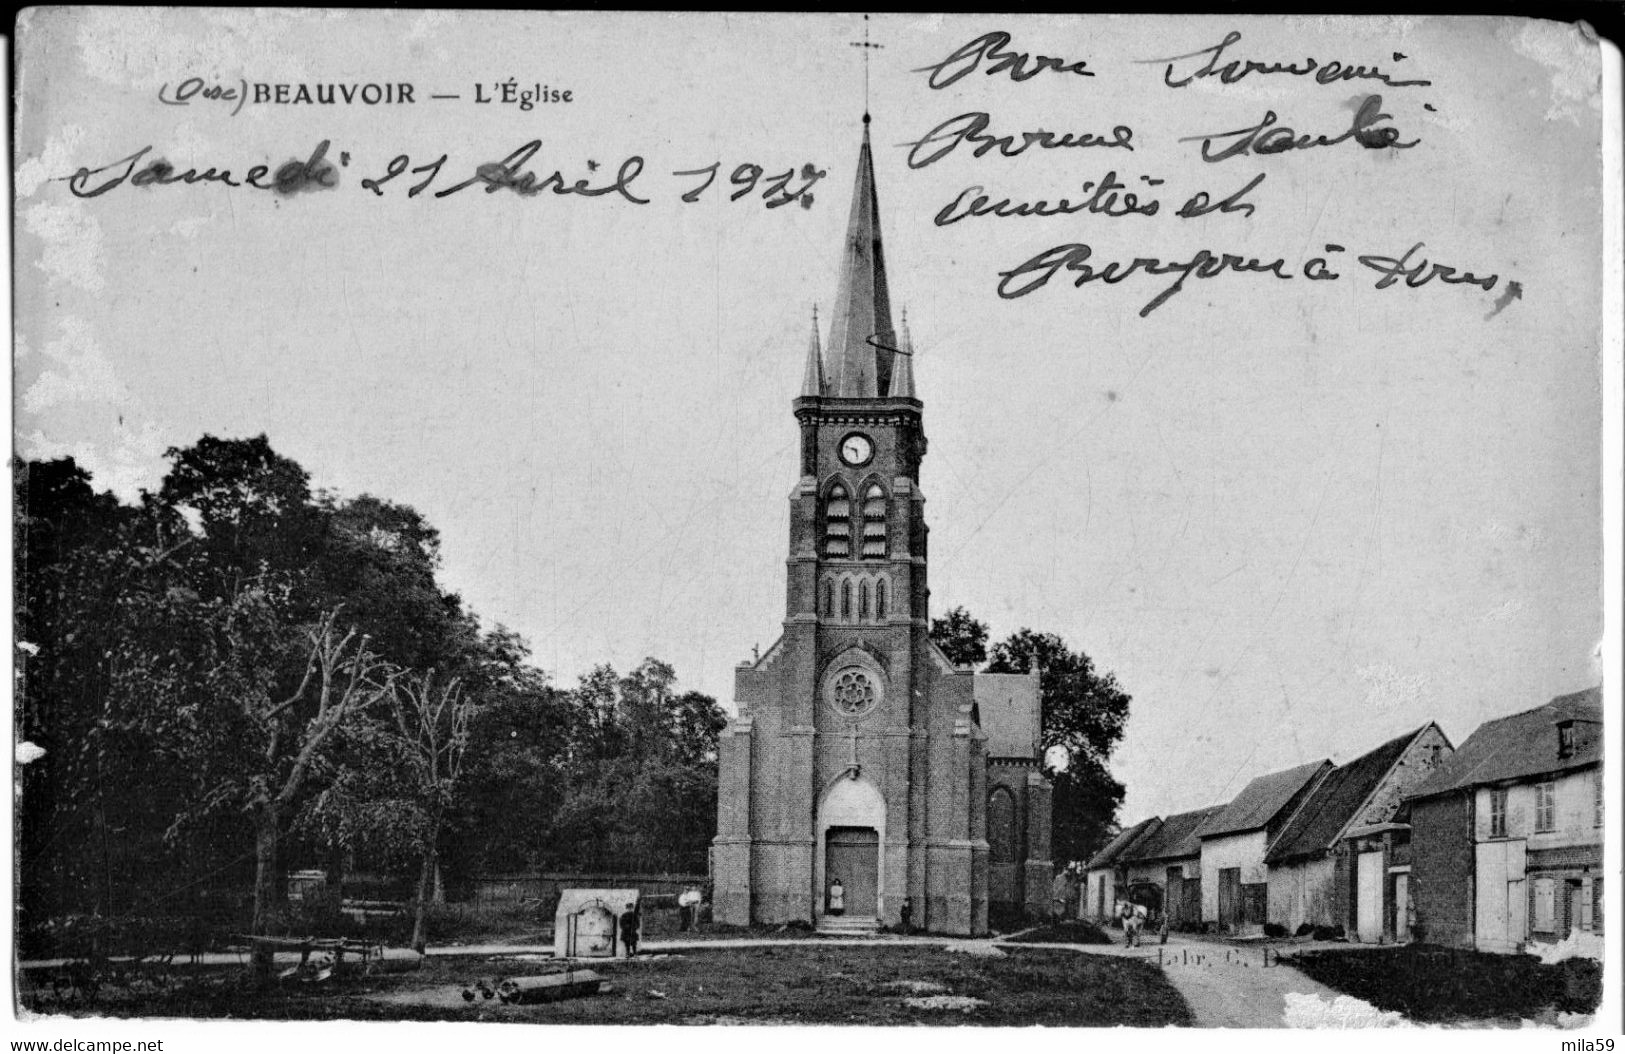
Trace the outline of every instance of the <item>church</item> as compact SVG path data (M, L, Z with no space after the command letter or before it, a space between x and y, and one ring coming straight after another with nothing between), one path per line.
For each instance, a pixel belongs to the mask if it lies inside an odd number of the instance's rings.
M825 929L897 926L955 935L985 935L990 919L1050 911L1050 788L1041 771L1039 675L981 674L953 664L929 638L928 532L919 472L927 448L906 314L900 343L893 327L867 113L828 339L821 344L816 311L800 394L791 405L800 435L799 478L790 497L786 602L782 635L765 653L735 670L736 716L721 736L717 834L712 851L714 919L732 925L808 922Z

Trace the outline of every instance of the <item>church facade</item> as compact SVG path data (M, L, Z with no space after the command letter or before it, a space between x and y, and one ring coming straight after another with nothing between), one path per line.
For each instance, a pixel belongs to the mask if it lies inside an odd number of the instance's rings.
M718 827L712 854L714 918L726 924L873 920L949 934L986 934L990 912L1048 912L1050 788L1040 769L1038 675L984 675L952 664L929 637L928 538L919 470L927 447L905 316L901 343L893 330L867 116L829 339L822 346L815 313L801 393L792 406L800 434L800 475L790 499L786 605L782 636L764 654L736 669L736 717L720 737Z

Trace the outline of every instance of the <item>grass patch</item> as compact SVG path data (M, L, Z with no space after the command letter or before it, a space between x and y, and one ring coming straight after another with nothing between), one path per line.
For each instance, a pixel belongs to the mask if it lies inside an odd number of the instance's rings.
M1503 955L1414 944L1393 949L1310 951L1291 956L1288 961L1319 982L1387 1010L1396 1010L1419 1022L1446 1023L1464 1020L1535 1018L1552 1011L1594 1013L1601 999L1601 964L1578 959L1548 966L1527 955Z
M1073 919L1044 925L1029 932L1010 938L1000 943L1067 943L1097 945L1113 944L1113 939L1096 926L1086 921Z
M722 1023L860 1025L964 1024L996 1026L1154 1026L1192 1024L1189 1009L1156 967L1141 962L1047 949L1017 949L1003 957L957 954L927 945L833 946L810 943L776 947L708 950L593 966L615 986L611 993L552 1004L514 1007L486 1001L442 1007L380 1002L375 996L429 990L442 992L474 980L557 972L553 964L488 958L435 959L411 974L353 978L322 985L287 985L261 993L251 989L241 970L200 970L168 988L131 993L104 991L91 1006L53 1010L119 1017L488 1021L563 1024L718 1024ZM962 997L926 1005L909 1005L923 992Z

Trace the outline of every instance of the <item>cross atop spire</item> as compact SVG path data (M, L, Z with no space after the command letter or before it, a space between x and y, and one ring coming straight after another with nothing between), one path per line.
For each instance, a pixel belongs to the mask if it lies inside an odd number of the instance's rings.
M884 45L871 43L869 39L869 14L864 14L864 40L860 42L850 42L849 46L863 49L864 65L864 110L863 121L866 126L870 122L869 107L869 73L870 51L882 49Z

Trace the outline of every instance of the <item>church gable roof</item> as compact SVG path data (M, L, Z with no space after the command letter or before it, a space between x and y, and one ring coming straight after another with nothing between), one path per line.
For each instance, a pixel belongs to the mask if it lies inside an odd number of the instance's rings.
M1017 758L1037 760L1041 755L1039 677L1038 673L1018 674L979 673L974 676L972 687L981 727L987 736L986 750L988 758Z

